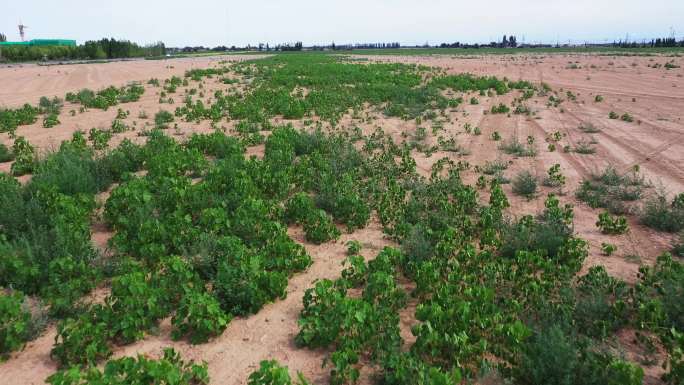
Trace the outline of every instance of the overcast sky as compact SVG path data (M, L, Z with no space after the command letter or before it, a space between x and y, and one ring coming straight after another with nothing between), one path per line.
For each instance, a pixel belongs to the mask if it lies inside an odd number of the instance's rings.
M104 37L125 38L142 44L162 40L169 46L203 45L210 46L303 41L305 45L314 44L399 41L403 44L415 44L449 42L487 42L500 39L505 34L515 34L521 42L559 42L610 41L626 37L641 39L669 35L672 27L678 38L684 35L684 0L467 0L249 0L245 1L195 0L190 1L132 0L103 1L83 0L2 0L4 4L0 6L0 33L5 33L9 40L19 40L17 25L20 21L28 25L27 38L68 38L82 41Z

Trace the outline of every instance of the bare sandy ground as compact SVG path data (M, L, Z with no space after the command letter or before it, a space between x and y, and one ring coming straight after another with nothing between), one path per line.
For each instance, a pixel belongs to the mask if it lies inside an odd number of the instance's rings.
M672 59L663 57L623 57L575 55L531 56L450 57L446 56L414 57L377 56L371 60L423 64L443 68L448 74L465 72L548 83L565 101L557 108L547 108L547 98L535 97L526 102L535 115L494 115L485 113L494 104L511 102L517 93L491 97L464 94L465 103L450 113L441 135L452 136L471 153L464 156L439 151L428 158L422 153L414 154L420 172L429 176L431 165L444 156L478 165L498 159L512 162L504 174L511 179L519 171L527 169L542 178L552 164L559 163L567 181L562 200L575 205L575 231L590 243L590 256L583 269L599 264L605 266L610 274L634 282L640 264L654 263L656 256L672 247L673 236L653 231L638 224L634 216L629 216L630 232L619 236L605 236L594 226L599 212L576 200L573 193L583 179L611 164L624 172L637 164L652 183L672 193L684 193L684 69L649 68ZM116 348L115 357L140 353L158 355L163 347L172 346L180 350L185 358L208 362L213 384L242 384L262 359L278 359L293 371L300 370L317 384L327 383L329 368L320 367L327 352L297 349L293 343L303 293L316 279L337 277L344 259L344 242L350 238L364 242L364 255L371 259L386 243L378 223L365 229L342 237L338 242L317 246L305 244L300 229L290 229L293 239L304 243L314 260L314 266L290 280L287 299L268 305L256 315L233 320L224 334L206 344L195 346L171 340L169 321L162 323L159 333L133 345ZM36 102L40 96L57 96L86 87L94 89L157 77L162 80L191 68L204 68L225 60L246 60L246 56L205 58L44 67L28 66L0 69L0 106ZM182 87L173 96L175 104L158 104L160 89L145 84L146 91L139 102L120 105L107 111L91 110L70 116L68 111L79 107L67 104L60 115L60 125L46 130L40 123L19 128L17 132L42 150L53 149L79 129L86 131L94 127L109 128L118 107L131 112L125 122L135 129L115 136L114 146L125 137L138 141L145 140L138 133L151 124L154 114L161 109L172 111L181 103L186 88ZM53 325L40 337L0 366L0 383L39 384L57 368L48 356L55 334ZM402 133L415 133L416 122L385 118L375 112L369 113L377 119L367 122L346 117L340 124L344 127L360 126L366 134L379 126L399 141ZM502 153L490 136L497 130L505 140L516 135L523 143L529 135L535 138L539 152L535 158L514 158ZM513 195L509 185L504 185L511 204L510 214L536 213L544 209L544 197L555 190L542 186L538 199L528 200ZM580 140L591 136L597 141L595 154L585 155L561 151L563 144L573 146ZM168 130L181 138L198 131L207 132L212 129L207 122L195 123L178 122L178 129ZM205 101L209 101L214 91L240 87L207 80L204 84ZM547 152L545 138L556 130L566 135L555 152ZM616 243L618 251L610 257L601 255L600 242ZM608 119L609 111L634 115L634 123ZM109 235L104 228L95 227L94 239L97 245L104 245ZM658 383L658 365L647 369L646 384ZM577 127L590 122L602 130L598 133L586 134ZM465 123L483 130L480 136L464 134ZM409 313L402 317L405 338L412 321ZM474 183L478 175L473 171L464 173L466 182ZM0 134L0 143L12 144L6 134ZM471 95L479 98L479 105L468 104ZM264 149L261 145L248 151L258 155ZM567 90L578 96L575 101L567 100ZM9 163L0 164L0 171L9 171ZM138 118L140 111L146 111L149 119ZM601 94L604 102L594 103L594 97ZM684 67L684 59L674 58L676 62ZM229 130L232 122L223 122Z
M77 91L83 88L100 89L111 85L122 86L134 81L144 82L154 77L161 80L175 76L183 76L186 70L197 68L205 68L216 65L220 62L225 61L232 62L252 59L260 56L246 55L227 55L223 56L208 56L160 60L143 60L119 61L107 63L42 66L34 64L19 64L0 68L0 107L14 107L27 103L35 104L41 96L51 97L56 96L63 98L68 91Z

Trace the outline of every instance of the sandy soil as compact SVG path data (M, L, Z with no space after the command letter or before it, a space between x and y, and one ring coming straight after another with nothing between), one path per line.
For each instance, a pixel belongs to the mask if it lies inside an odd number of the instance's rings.
M651 264L658 255L671 247L673 236L647 229L630 216L630 232L624 235L606 237L594 226L599 212L576 200L573 193L583 179L610 164L624 171L638 164L648 180L672 193L684 192L684 69L649 68L655 63L663 64L671 58L558 55L554 56L410 57L377 56L371 60L425 64L442 68L448 73L466 72L548 83L565 100L567 90L578 96L575 101L566 100L557 108L547 108L547 98L535 97L526 102L534 116L486 114L493 104L510 103L517 93L492 97L464 94L465 103L450 113L441 135L454 137L471 154L462 156L439 151L429 157L415 153L419 172L429 175L432 164L442 157L468 161L472 166L499 159L511 162L505 174L509 179L524 168L543 178L551 165L558 163L568 180L561 200L575 205L575 231L590 243L590 255L583 270L598 264L605 266L610 274L634 282L640 263ZM132 345L116 348L115 357L140 353L159 355L162 347L175 346L185 358L208 362L213 384L242 384L260 360L274 358L289 366L292 371L300 370L317 384L327 383L329 368L320 367L326 352L296 349L293 342L303 293L316 279L337 277L345 254L344 241L356 238L364 243L364 255L371 259L386 243L378 223L343 237L338 242L317 246L305 244L315 263L307 272L295 276L290 280L287 299L268 305L256 315L233 320L223 335L206 344L195 346L171 340L168 319L163 323L158 334ZM36 102L40 96L57 96L86 87L93 89L156 77L160 79L182 74L186 69L208 67L222 60L243 60L246 56L45 67L27 66L0 69L0 106ZM79 129L86 131L93 127L108 128L116 115L116 107L107 111L91 110L70 116L69 111L79 107L67 104L59 118L62 124L50 129L43 128L41 122L18 128L18 133L43 150L53 149ZM55 333L53 325L40 337L0 366L0 379L10 379L17 384L39 384L56 369L49 356ZM125 137L138 141L145 140L138 133L150 125L155 112L161 109L172 111L181 103L185 90L182 86L173 96L175 104L159 104L159 89L145 84L146 90L140 102L118 105L131 113L125 122L135 129L114 137L114 146ZM397 140L416 131L416 123L382 117L379 113L370 110L371 122L345 117L340 125L344 127L359 126L366 134L380 126ZM516 135L523 143L529 135L535 138L540 153L534 158L513 158L497 150L498 143L489 138L497 130L505 140ZM504 185L511 204L510 215L543 211L545 195L555 189L542 187L538 199L528 200L512 195L510 185ZM597 141L595 154L565 153L559 149L591 136ZM211 131L209 123L179 123L178 128L169 130L180 138L197 131ZM205 101L209 101L214 91L240 87L207 80L204 84ZM546 151L545 138L557 130L565 135L555 152ZM94 240L98 246L104 246L108 237L106 228L95 227ZM618 251L609 258L600 253L601 241L618 245ZM631 114L636 120L632 123L607 118L610 111ZM658 383L660 368L648 369L646 383ZM602 131L594 134L583 133L578 127L591 122ZM411 313L402 314L404 337L408 339ZM465 134L465 123L483 130L480 136ZM305 243L300 229L292 228L291 234L295 240ZM478 174L468 171L463 178L473 184ZM260 155L263 145L249 149L249 154ZM478 97L480 105L467 104L471 96ZM6 134L1 134L0 143L12 144ZM0 171L9 171L9 163L0 164ZM594 103L594 97L601 94L604 102ZM138 118L140 111L148 113L149 119ZM675 58L676 62L684 67L684 59ZM229 130L233 123L222 123Z
M208 56L162 60L142 60L120 61L105 63L40 66L35 64L18 64L0 68L0 107L15 107L27 103L35 104L41 96L51 97L56 96L63 98L68 91L77 91L83 88L98 89L107 87L111 85L122 86L134 81L145 82L151 78L155 77L161 80L175 76L183 76L186 70L197 68L205 68L216 65L223 61L232 62L252 59L260 56L246 55L227 55L223 56Z

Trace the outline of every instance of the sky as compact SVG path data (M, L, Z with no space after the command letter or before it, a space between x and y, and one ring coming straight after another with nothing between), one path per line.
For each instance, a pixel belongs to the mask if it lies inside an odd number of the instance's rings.
M20 40L17 25L21 22L29 27L26 38L68 38L81 42L107 37L126 39L143 44L161 41L172 47L232 45L241 46L266 42L271 44L301 41L306 45L319 44L369 42L399 42L405 45L448 42L483 43L501 39L503 35L516 35L518 42L572 43L612 41L627 37L638 40L671 35L671 28L679 39L684 36L684 0L468 0L246 0L194 0L190 1L132 0L103 1L81 0L23 0L19 1L1 0L6 4L0 6L0 33L5 33L9 41Z

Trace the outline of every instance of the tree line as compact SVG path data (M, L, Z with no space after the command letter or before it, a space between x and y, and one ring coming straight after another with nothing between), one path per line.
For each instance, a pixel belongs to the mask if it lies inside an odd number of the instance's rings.
M162 56L166 54L166 48L163 42L159 42L149 45L141 46L136 43L125 40L117 40L113 38L105 38L95 41L88 41L83 44L75 46L5 46L0 48L0 61L13 62L51 60L73 60L96 59L105 59L128 58Z

